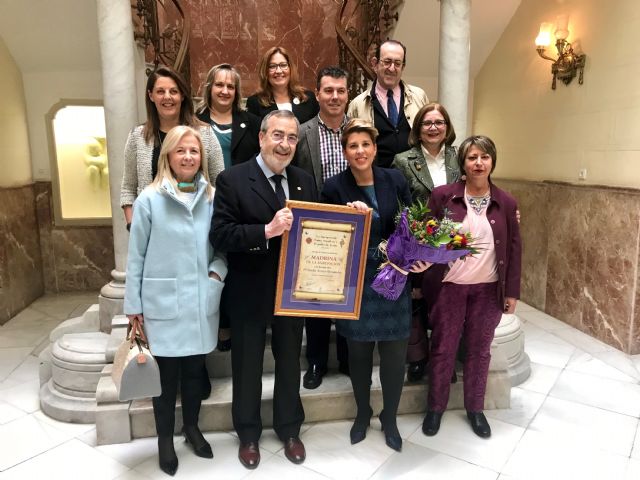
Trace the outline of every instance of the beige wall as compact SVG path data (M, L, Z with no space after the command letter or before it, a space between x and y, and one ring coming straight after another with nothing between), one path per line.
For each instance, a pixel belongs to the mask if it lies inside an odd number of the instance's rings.
M549 180L616 186L640 187L640 81L640 9L637 0L523 0L504 33L475 80L473 132L486 134L494 138L500 150L496 176L516 179ZM568 86L559 81L555 91L551 90L551 62L538 58L534 43L541 21L554 21L558 14L569 14L569 41L579 43L587 58L583 85L578 85L577 78ZM587 169L586 181L578 181L579 169Z
M0 173L0 187L22 186L31 183L32 177L29 143L29 136L27 126L27 114L25 102L25 96L21 74L15 62L2 39L0 38L0 90L2 97L0 103Z

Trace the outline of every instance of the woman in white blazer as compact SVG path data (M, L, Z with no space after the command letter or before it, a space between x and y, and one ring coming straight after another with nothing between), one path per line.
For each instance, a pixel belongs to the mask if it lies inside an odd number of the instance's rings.
M152 184L140 193L133 206L133 216L129 244L124 309L131 323L135 318L144 325L150 348L159 365L162 393L153 402L158 440L160 469L171 475L175 474L178 464L173 444L177 384L181 385L183 435L198 456L212 458L213 452L197 426L203 387L201 379L206 354L216 348L219 319L219 303L227 270L225 258L215 255L208 239L213 209L213 188L210 183L200 134L189 126L176 126L168 132L159 155L158 173Z

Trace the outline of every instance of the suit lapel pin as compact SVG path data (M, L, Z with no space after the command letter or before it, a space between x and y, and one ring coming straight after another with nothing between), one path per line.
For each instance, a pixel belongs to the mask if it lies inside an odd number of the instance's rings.
M240 124L241 129L242 128L246 128L246 124L244 122Z
M302 189L299 185L297 188L298 191L301 191Z
M422 167L420 163L417 161L414 162L414 163L416 170L420 171Z

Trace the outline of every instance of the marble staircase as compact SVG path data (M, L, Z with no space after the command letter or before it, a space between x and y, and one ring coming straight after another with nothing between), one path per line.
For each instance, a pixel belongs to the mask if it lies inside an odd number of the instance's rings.
M134 438L155 436L155 430L152 406L150 399L119 403L115 386L110 376L115 351L125 335L127 322L126 317L117 314L113 319L110 333L97 332L95 327L97 311L89 309L83 321L73 319L52 332L51 345L41 356L41 405L44 412L59 420L76 423L96 423L98 444L124 443ZM517 315L505 315L498 329L492 347L492 357L485 401L485 409L508 408L510 404L510 388L527 378L530 370L528 357L524 353L524 336ZM335 344L332 340L330 354L329 371L320 387L315 390L300 389L307 422L314 422L354 418L355 406L349 378L337 371ZM206 358L212 383L212 395L202 403L200 419L202 431L232 430L231 415L231 353L214 351ZM400 414L424 412L426 406L427 384L423 382L405 384L399 410ZM264 357L262 416L265 427L271 426L274 360L268 342ZM382 398L377 365L373 372L371 401L375 416L382 408ZM452 384L449 409L463 408L462 371L458 367L458 383ZM305 342L303 337L301 376L306 372ZM176 432L181 429L180 403L178 398L176 421ZM374 363L378 365L377 351Z
M133 438L156 436L151 399L146 399L123 403L117 401L116 390L110 376L111 365L107 365L98 386L96 420L98 444L105 444L125 442ZM319 389L307 390L301 387L301 395L307 422L313 422L355 418L355 405L349 378L337 371L334 348L335 342L331 343L329 371ZM203 402L200 415L200 426L203 431L219 431L232 430L231 409L231 356L229 352L222 353L215 351L208 356L207 361L213 387L211 396ZM499 344L495 342L492 346L492 358L485 402L487 409L509 408L511 382L507 358ZM265 350L261 417L265 427L271 426L274 360L268 343ZM426 381L405 385L398 413L419 413L425 411L427 390ZM382 408L382 395L378 372L378 357L376 352L374 360L375 365L372 380L371 404L376 416ZM452 385L449 409L463 408L462 372L459 368L457 383ZM180 402L178 398L176 421L176 433L181 430ZM304 358L305 342L303 337L301 365L301 377L307 369Z

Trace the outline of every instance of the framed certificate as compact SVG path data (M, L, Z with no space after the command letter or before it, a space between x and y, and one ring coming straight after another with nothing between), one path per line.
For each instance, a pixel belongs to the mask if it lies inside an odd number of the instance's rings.
M286 205L293 212L293 223L290 231L284 233L280 255L274 314L289 316L353 319L359 319L371 218L371 211L361 213L350 207L289 200Z

